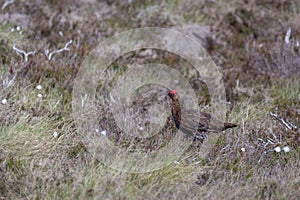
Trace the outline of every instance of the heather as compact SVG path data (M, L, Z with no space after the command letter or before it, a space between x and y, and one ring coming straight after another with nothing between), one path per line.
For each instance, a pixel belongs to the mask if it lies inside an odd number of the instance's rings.
M0 199L299 199L300 109L300 61L299 57L300 39L300 3L295 0L206 1L202 0L189 1L152 1L148 0L84 1L60 1L50 0L20 1L1 1L0 22L0 77L2 85L0 92ZM237 128L226 130L221 133L215 145L205 157L201 156L197 144L186 150L183 156L160 169L144 173L131 173L113 168L94 158L85 145L74 120L72 105L72 93L76 76L86 56L102 41L122 31L142 27L162 27L166 28L185 27L187 32L202 44L222 74L225 87L227 107L226 121L238 124ZM115 83L110 74L122 75L126 72L128 65L158 62L166 64L181 73L194 89L198 98L199 106L209 112L211 98L205 82L198 78L191 64L174 54L155 49L150 51L145 50L130 52L111 63L105 81L99 80L96 91L99 102L105 101L102 96L109 96L106 89ZM99 118L98 130L100 134L113 133L106 136L116 144L131 151L154 151L160 148L173 137L173 125L167 123L165 128L161 130L154 129L159 135L147 140L140 140L122 135L111 114L109 106L99 106L97 111ZM132 100L133 110L139 116L148 116L153 104L159 102L162 107L158 111L153 108L152 113L171 115L170 100L167 96L168 91L156 85L140 88ZM205 31L200 36L197 27L202 27ZM141 117L133 117L134 122L140 123Z

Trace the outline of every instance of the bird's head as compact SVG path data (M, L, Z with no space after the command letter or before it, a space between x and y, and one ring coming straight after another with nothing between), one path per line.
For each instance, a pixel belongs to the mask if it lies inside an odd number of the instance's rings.
M176 90L171 90L168 94L169 97L174 101L174 100L178 100L178 94Z

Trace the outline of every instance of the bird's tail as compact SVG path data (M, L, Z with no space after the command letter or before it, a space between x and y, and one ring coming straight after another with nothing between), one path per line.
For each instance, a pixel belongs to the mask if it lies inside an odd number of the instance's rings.
M235 124L226 122L225 124L224 122L224 130L229 128L233 128L238 126Z

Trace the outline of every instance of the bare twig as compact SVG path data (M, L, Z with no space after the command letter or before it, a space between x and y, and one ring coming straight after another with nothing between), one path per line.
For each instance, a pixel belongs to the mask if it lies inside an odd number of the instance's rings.
M1 10L3 10L10 4L14 3L14 0L5 0L4 4L2 6Z
M276 142L270 138L267 138L268 143L273 144Z
M15 50L17 54L24 54L24 58L27 63L28 59L29 54L30 55L34 55L36 51L28 52L28 53L23 50L21 50L17 48L16 47L14 44L13 49L14 50Z
M285 37L284 41L285 39L285 43L287 46L290 42L291 32L291 27L289 27L286 33Z
M274 117L274 118L282 123L286 128L290 130L294 130L298 129L298 127L287 120L284 119L279 117L278 115L271 112L270 111L270 115Z
M274 133L272 128L270 128L269 131L273 137L273 139L272 139L268 137L270 140L278 143L281 143L281 139L278 139L276 135ZM279 135L281 136L281 134ZM281 138L282 137L280 137L280 138Z
M9 88L15 81L17 74L15 74L13 78L10 80L8 79L8 75L5 80L3 80L2 86L6 88Z
M47 55L48 60L51 60L52 56L56 53L60 53L64 51L69 51L71 50L67 47L71 44L72 44L73 41L71 40L65 44L64 48L57 50L53 51L49 53L49 52L48 48L45 52L46 57Z
M82 109L85 105L85 101L86 102L88 96L86 95L88 94L83 95L85 96L81 95L81 103Z
M113 97L111 93L109 93L111 101L114 103L117 103Z
M265 142L262 138L258 138L258 140L262 142L262 145L265 149L266 146L270 144L274 144L271 140L267 139Z

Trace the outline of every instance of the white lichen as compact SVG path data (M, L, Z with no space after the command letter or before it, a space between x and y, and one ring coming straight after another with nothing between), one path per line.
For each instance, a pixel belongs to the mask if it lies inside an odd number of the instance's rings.
M64 51L69 51L71 50L67 47L71 44L72 44L73 41L71 40L65 44L64 48L57 50L53 51L49 53L49 52L48 48L46 51L45 49L45 55L47 56L48 60L51 60L54 54L60 53Z
M15 50L18 55L21 54L25 55L24 56L25 61L27 62L28 60L28 56L30 55L34 55L36 51L26 52L24 50L18 49L14 44L13 49L14 50Z

